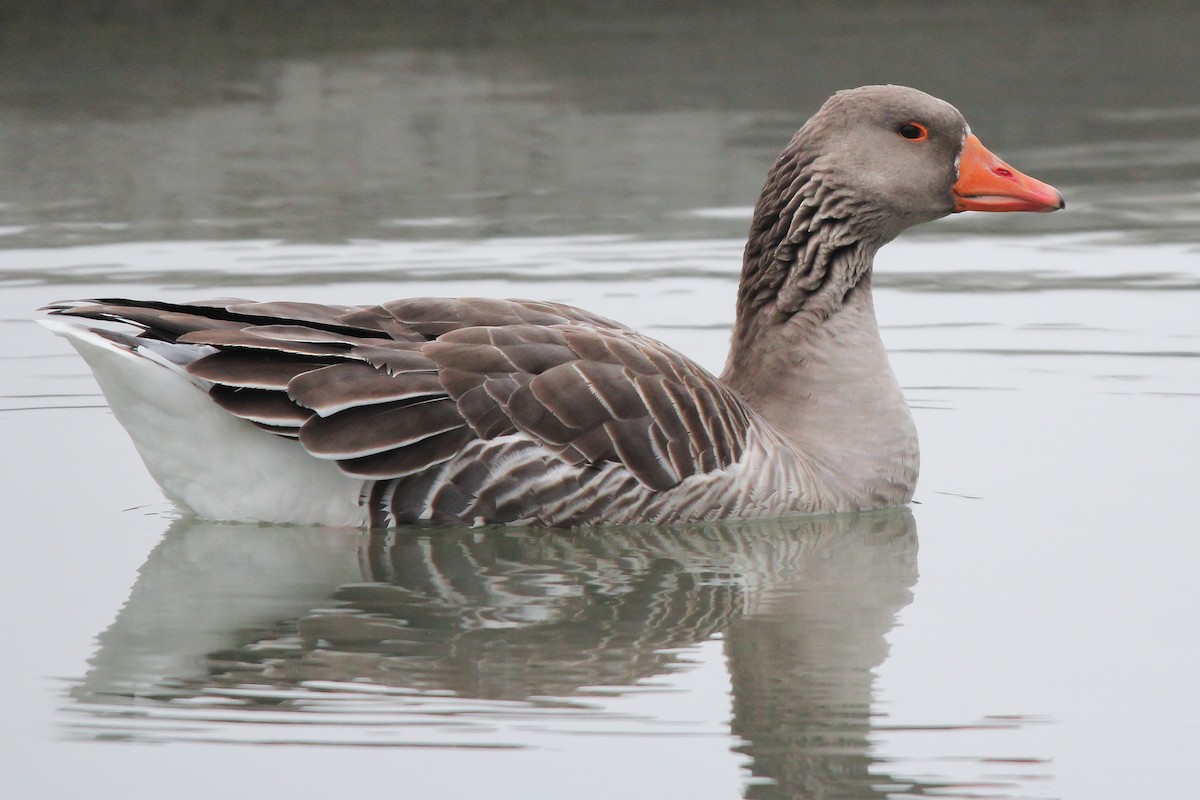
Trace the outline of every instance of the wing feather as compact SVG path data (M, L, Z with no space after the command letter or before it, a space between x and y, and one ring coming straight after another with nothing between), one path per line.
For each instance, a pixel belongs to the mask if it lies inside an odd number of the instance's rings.
M311 415L310 411L295 405L283 392L246 388L238 388L222 385L215 385L209 392L210 397L223 408L233 414L262 426L292 428L297 432L299 428Z
M405 371L401 374L391 373L362 362L341 362L309 371L294 377L287 385L288 396L297 404L325 418L348 409L422 397L429 398L446 395L445 390L435 370Z
M368 307L216 300L184 304L109 299L51 306L53 313L127 322L141 328L146 339L199 346L179 353L189 375L210 383L212 399L230 412L281 435L295 437L315 457L335 460L346 473L376 481L393 479L392 488L367 492L373 518L388 503L393 520L407 518L403 503L428 501L433 519L450 519L479 502L504 518L523 513L521 503L573 503L605 465L622 464L643 487L664 491L690 476L729 466L741 456L752 412L717 379L669 347L604 318L562 304L520 300L414 298ZM513 436L544 455L520 458L525 477L546 472L544 458L557 459L571 476L569 490L539 489L546 497L525 497L520 482L497 463L456 458L467 448Z
M188 364L187 372L194 377L214 383L232 387L285 391L292 379L307 372L331 364L330 360L306 358L285 352L257 351L229 349L206 355Z
M299 355L340 357L348 350L344 343L330 344L295 340L261 335L255 328L247 327L239 329L229 329L194 331L179 336L175 341L182 343L211 345L220 348L233 348L288 353Z
M300 429L300 442L313 456L341 461L358 458L410 446L434 435L466 426L454 402L445 396L432 399L422 399L415 402L404 401L358 406L326 417L312 416Z
M393 479L421 473L452 458L474 437L467 426L459 425L450 429L374 454L356 458L339 460L339 467L349 475L375 480Z

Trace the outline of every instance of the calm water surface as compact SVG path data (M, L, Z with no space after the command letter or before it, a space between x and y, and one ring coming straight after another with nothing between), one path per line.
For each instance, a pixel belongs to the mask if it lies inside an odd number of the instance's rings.
M5 797L185 798L378 794L439 798L1192 797L1200 731L1194 498L1200 469L1200 101L1195 92L1200 12L1184 5L962 4L859 4L587 10L519 3L341 14L321 3L285 22L199 3L188 17L122 16L10 14L0 17L0 420L4 466L1 699ZM658 529L357 531L215 524L180 518L159 495L77 355L32 322L36 306L61 298L120 295L189 299L223 295L349 303L423 294L536 297L580 304L648 331L717 371L724 359L743 232L765 169L794 129L833 88L883 80L916 84L958 104L987 145L1065 192L1070 210L1052 216L956 217L914 232L881 253L876 277L879 318L922 434L923 476L913 507L866 515Z

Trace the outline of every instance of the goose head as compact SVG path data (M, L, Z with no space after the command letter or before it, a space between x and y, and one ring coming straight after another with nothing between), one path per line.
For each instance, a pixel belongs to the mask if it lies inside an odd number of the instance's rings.
M789 149L821 188L853 209L855 214L878 240L888 241L905 228L961 211L1053 211L1065 207L1060 193L1051 186L1021 173L989 151L973 133L961 113L953 105L913 88L887 85L862 87L835 93L799 131Z

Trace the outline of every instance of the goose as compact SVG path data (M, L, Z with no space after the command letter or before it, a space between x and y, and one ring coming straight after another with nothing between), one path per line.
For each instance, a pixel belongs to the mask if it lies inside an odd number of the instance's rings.
M1006 164L982 145L955 106L913 88L885 85L838 91L802 126L772 166L756 205L744 255L727 364L718 378L666 345L605 317L556 302L478 298L410 298L366 306L228 300L181 303L107 298L49 304L44 322L78 349L162 492L186 514L217 520L338 526L534 524L552 526L655 524L861 510L908 504L915 490L919 461L916 427L880 337L872 300L872 267L875 251L911 226L959 212L1049 212L1065 207L1060 192Z

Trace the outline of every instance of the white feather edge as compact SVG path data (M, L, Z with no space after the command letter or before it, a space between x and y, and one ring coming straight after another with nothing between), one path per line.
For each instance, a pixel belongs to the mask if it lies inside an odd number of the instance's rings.
M207 397L205 388L187 375L177 361L126 336L127 347L85 326L60 320L39 320L46 328L68 340L89 365L115 417L128 432L145 465L168 498L184 510L208 519L359 527L366 523L366 511L359 502L364 481L344 475L333 463L310 457L295 441L275 436L225 412Z

